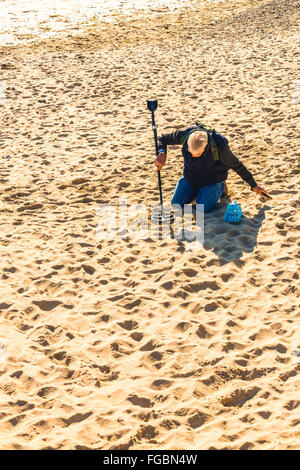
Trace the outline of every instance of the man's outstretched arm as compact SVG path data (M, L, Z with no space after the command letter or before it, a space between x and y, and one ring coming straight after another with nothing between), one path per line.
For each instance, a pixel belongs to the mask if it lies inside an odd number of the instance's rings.
M229 168L234 170L246 183L250 185L252 190L257 184L252 174L245 166L232 152L228 145L227 145L220 150L219 149L219 154L220 162Z
M228 145L219 150L219 154L220 162L229 168L234 170L251 188L251 189L262 197L263 197L262 191L266 194L268 193L262 187L258 186L252 174L240 160L233 154Z

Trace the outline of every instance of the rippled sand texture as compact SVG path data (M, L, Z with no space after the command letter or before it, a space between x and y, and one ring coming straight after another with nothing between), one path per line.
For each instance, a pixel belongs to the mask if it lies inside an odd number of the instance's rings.
M98 25L93 34L80 38L0 50L1 81L6 93L0 104L1 117L0 144L1 216L0 448L8 449L299 449L300 428L299 355L299 156L296 119L299 115L299 92L296 81L298 24L297 2L283 1L234 3L204 9L199 5L199 14L184 12L129 22L120 19L119 25ZM222 222L226 200L218 210L205 216L205 243L203 249L191 250L188 242L169 238L137 240L114 239L98 241L96 237L97 208L100 203L118 204L119 195L126 197L129 204L158 201L157 177L153 169L153 137L146 99L155 97L160 101L156 117L160 132L186 125L200 118L227 136L234 151L273 197L263 203L233 171L227 180L231 199L240 202L245 216L237 227ZM179 146L170 149L162 177L165 201L169 200L182 168Z
M1 11L0 20L0 44L9 46L27 42L31 42L39 38L62 37L68 34L81 34L87 25L93 27L98 21L115 22L116 17L133 15L135 16L155 11L160 13L173 11L189 3L198 2L197 0L171 0L127 0L51 0L31 0L29 4L27 0L0 0Z

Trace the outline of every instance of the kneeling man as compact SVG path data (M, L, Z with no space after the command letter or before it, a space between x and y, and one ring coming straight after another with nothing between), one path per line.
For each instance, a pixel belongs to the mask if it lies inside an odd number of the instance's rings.
M262 198L268 194L263 187L258 186L251 173L245 166L231 151L228 145L228 140L222 135L212 130L201 124L197 123L196 125L177 130L171 133L162 134L158 140L159 153L154 162L158 172L161 170L166 161L167 151L167 145L182 145L182 153L184 162L183 177L178 180L171 202L172 205L178 204L182 206L191 202L196 199L196 204L204 204L204 212L210 212L216 208L220 197L227 194L226 180L228 175L228 170L232 169L250 186L251 190L255 192Z

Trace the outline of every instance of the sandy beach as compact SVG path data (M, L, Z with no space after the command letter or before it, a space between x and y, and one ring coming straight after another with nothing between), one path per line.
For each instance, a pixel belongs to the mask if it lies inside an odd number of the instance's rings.
M0 179L1 183L0 384L0 449L137 449L250 449L300 449L300 426L299 197L299 105L300 101L299 60L299 3L295 0L242 0L200 5L174 12L151 13L135 18L119 17L114 24L97 22L83 34L0 48ZM273 198L261 201L233 170L227 180L230 200L240 203L245 217L236 226L224 222L225 201L217 210L205 215L205 241L201 249L190 249L188 242L169 237L132 240L116 237L99 241L97 208L103 204L118 205L120 195L130 204L151 204L159 201L150 113L146 106L146 99L158 99L156 118L159 134L202 121L227 137L231 148ZM161 172L164 199L168 204L183 168L180 147L169 148L167 163Z

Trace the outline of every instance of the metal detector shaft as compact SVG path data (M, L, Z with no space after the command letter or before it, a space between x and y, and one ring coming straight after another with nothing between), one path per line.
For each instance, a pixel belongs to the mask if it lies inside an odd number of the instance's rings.
M152 109L151 114L152 112L152 125L154 136L155 144L156 156L157 156L159 152L158 148L157 135L157 131L155 123L154 112ZM163 210L163 206L162 191L161 182L160 171L158 171L158 180L160 196L160 201L162 212Z
M157 135L157 131L155 123L154 112L153 106L152 106L148 104L148 109L150 108L152 115L152 127L154 135L156 156L159 152L158 147ZM162 214L163 218L164 216L163 202L162 193L162 187L161 182L160 171L158 171L158 181L160 197L160 202ZM156 105L157 107L157 102Z

